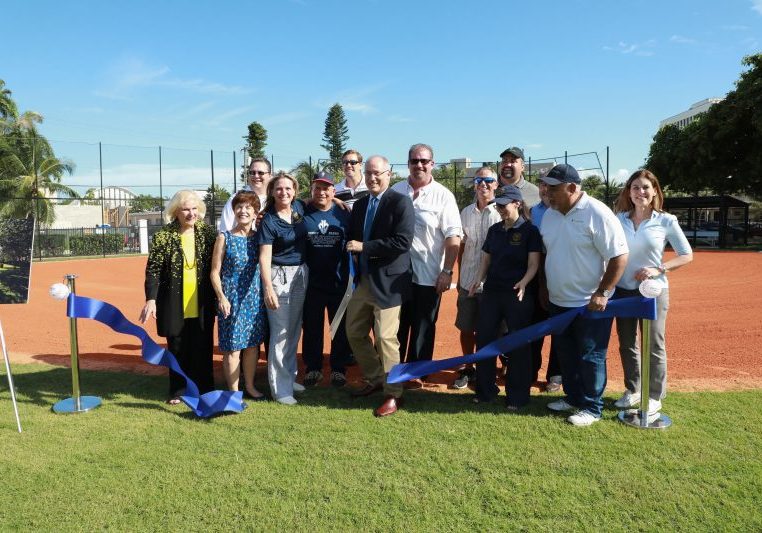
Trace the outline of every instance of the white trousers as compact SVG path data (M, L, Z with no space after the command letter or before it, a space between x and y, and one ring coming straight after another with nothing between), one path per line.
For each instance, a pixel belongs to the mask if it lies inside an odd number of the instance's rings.
M297 375L297 349L301 331L303 306L308 279L308 267L303 264L298 266L272 266L271 271L272 286L280 304L277 310L267 309L270 332L270 339L268 359L268 378L272 396L276 400L284 397L293 396L293 385Z

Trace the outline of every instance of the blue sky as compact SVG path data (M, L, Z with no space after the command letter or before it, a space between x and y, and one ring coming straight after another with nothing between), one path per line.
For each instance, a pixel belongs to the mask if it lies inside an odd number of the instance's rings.
M0 61L0 74L22 110L35 110L46 116L41 131L54 141L58 154L72 158L79 168L72 182L90 182L97 167L97 144L102 141L106 181L124 185L156 175L157 146L172 147L164 152L165 179L202 179L209 167L209 149L216 149L216 174L232 175L232 152L241 148L248 122L259 120L269 131L268 151L275 155L276 167L287 167L308 156L326 157L320 145L326 111L335 101L342 104L347 114L351 147L404 163L408 145L424 141L434 146L437 163L464 156L476 161L495 160L505 146L520 145L534 160L568 153L597 152L604 167L606 145L611 149L610 168L612 179L642 165L659 121L706 97L722 96L732 89L742 69L742 57L762 50L762 0L562 1L326 1L310 0L242 2L236 1L69 2L6 0Z

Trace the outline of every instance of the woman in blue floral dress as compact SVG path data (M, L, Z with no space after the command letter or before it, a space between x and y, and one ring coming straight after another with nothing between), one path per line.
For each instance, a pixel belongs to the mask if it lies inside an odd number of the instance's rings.
M254 377L259 354L259 346L265 335L267 324L266 314L262 297L258 258L258 247L254 223L260 208L260 203L256 193L241 190L233 199L232 204L235 217L235 225L231 230L220 233L216 241L212 260L211 281L218 298L218 321L219 347L223 354L223 369L228 388L238 391L241 360L243 365L245 394L255 400L265 398L254 386Z

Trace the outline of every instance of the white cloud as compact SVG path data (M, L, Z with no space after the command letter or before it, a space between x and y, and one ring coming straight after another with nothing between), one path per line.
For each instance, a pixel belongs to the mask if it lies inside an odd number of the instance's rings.
M387 121L391 122L400 123L407 123L414 122L415 120L411 118L396 114L387 117Z
M543 145L539 143L532 143L525 145L525 148L528 149L539 149L543 147Z
M233 118L253 110L256 107L250 106L243 106L230 110L226 112L217 114L212 118L204 122L208 126L215 127L219 126L229 119Z
M631 171L627 169L619 169L610 175L610 183L619 183L624 184L627 180L631 174Z
M631 54L638 56L651 56L655 54L652 49L656 46L656 41L652 39L641 43L629 43L621 41L615 46L604 46L603 49L607 51L612 51L627 55Z
M237 85L227 85L198 78L186 79L172 76L169 66L151 66L144 63L141 59L129 57L118 61L108 69L104 86L95 90L95 94L102 97L119 100L130 100L138 89L149 87L161 87L199 93L224 95L245 94L252 91Z
M680 44L697 44L697 40L679 35L672 35L670 38L670 42L672 42Z
M324 108L328 108L335 103L339 103L345 111L367 114L378 112L378 110L373 104L370 97L385 87L387 83L381 83L367 86L347 89L341 91L333 97L328 99L324 99L316 103L317 107Z
M720 28L725 31L746 31L750 28L749 27L744 25L724 25Z
M106 186L122 186L137 194L158 194L159 188L159 169L157 164L143 164L127 163L110 167L104 167L103 174ZM209 166L193 166L169 165L165 163L162 167L162 182L164 196L170 196L179 189L204 189L211 184L211 171ZM100 177L96 168L77 175L72 179L79 183L89 183L98 184ZM215 165L215 174L219 181L217 173L221 170Z
M752 0L752 10L753 10L762 15L762 0Z

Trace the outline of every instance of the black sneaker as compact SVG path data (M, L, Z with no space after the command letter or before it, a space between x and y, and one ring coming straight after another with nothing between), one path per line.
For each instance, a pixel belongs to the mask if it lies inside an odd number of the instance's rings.
M304 387L313 387L323 380L323 375L321 371L309 371L306 375L303 381Z
M332 386L338 388L344 387L347 382L346 376L342 372L332 371L330 377L330 381Z

